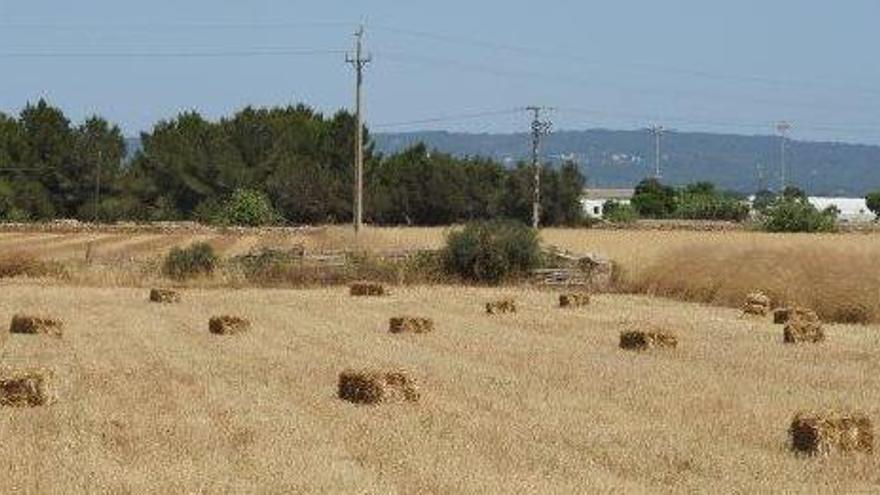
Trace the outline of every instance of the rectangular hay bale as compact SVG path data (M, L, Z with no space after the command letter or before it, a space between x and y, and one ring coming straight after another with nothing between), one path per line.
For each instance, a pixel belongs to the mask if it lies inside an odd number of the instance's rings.
M210 333L224 335L230 335L242 333L248 331L250 328L250 323L247 319L237 316L225 315L212 317L209 321L209 329Z
M170 289L159 289L155 288L150 291L149 299L151 302L162 303L177 303L181 302L181 295L178 291Z
M0 372L0 406L13 407L35 407L51 404L55 398L51 386L53 375L49 370L15 370Z
M365 282L355 282L350 287L350 296L382 296L386 295L386 291L383 285L377 283Z
M400 371L345 370L339 374L338 389L338 397L349 402L360 404L374 404L392 402L415 402L419 400L420 394L414 380L407 373Z
M487 302L485 307L486 309L486 313L491 315L509 313L515 313L517 312L515 299L510 298Z
M796 344L797 343L819 343L825 341L825 334L821 322L795 318L788 321L785 325L783 335L783 341L786 343Z
M559 308L572 308L585 306L590 304L590 294L586 293L569 293L559 295Z
M18 314L13 316L10 326L10 333L25 334L44 334L59 337L62 335L63 327L63 322L58 319L40 316L31 316Z
M418 334L432 332L434 329L434 324L432 319L422 317L400 316L390 318L389 323L389 331L392 333L414 333Z
M673 348L677 347L678 341L677 337L669 331L657 329L642 331L636 330L626 331L621 333L619 347L623 349L636 350L645 350L656 347L665 348Z
M789 429L793 450L813 455L825 455L837 452L845 453L854 452L873 453L873 423L866 415L833 413L823 414L806 414L798 413L794 418Z

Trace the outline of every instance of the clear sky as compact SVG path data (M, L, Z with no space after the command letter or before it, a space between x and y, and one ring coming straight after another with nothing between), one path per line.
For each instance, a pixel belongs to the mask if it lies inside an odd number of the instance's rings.
M353 104L353 77L342 51L351 47L356 23L366 21L366 46L374 58L366 73L366 118L373 131L444 129L476 132L526 130L528 116L514 109L534 104L554 107L549 115L557 129L609 128L634 129L656 122L678 130L768 134L775 120L793 121L793 138L880 143L880 65L878 61L880 0L758 0L474 1L323 1L95 0L0 0L0 112L15 113L27 102L45 96L77 121L94 112L120 124L128 136L150 128L154 122L192 108L214 119L247 105L277 105L301 101L328 113Z

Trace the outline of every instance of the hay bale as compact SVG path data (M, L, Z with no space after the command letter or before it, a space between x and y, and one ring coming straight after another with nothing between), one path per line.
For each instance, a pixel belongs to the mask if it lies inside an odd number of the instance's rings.
M837 452L845 453L852 452L873 453L873 427L871 419L864 415L832 413L822 414L807 414L797 413L794 418L789 429L793 450L813 455L825 455Z
M488 302L485 304L486 313L491 315L509 313L515 313L517 312L515 299L509 298Z
M418 334L430 332L434 330L434 324L432 319L422 317L400 316L390 318L389 323L389 331L392 333L416 333Z
M763 293L759 291L747 294L745 302L743 306L743 311L744 315L754 316L758 316L762 317L767 315L771 308L771 299Z
M589 305L590 301L590 294L586 293L568 293L559 295L559 308L574 308Z
M825 334L821 322L795 318L790 320L785 324L783 337L785 343L818 343L825 340Z
M229 335L242 333L248 331L250 328L250 322L244 318L236 316L225 315L212 317L209 321L209 331L214 334Z
M44 334L58 337L62 336L63 322L57 319L46 317L31 316L18 314L13 316L10 326L10 332L21 334Z
M359 404L374 404L392 402L415 402L419 400L420 394L413 379L407 373L399 371L346 370L339 374L338 389L338 395L340 399Z
M678 340L675 334L663 329L652 329L647 331L636 330L626 331L621 333L619 346L623 349L634 350L645 350L656 347L663 348L677 348Z
M350 296L382 296L386 295L386 291L383 285L377 283L365 282L356 282L350 286Z
M151 302L162 303L177 303L181 302L181 294L177 291L170 289L161 289L153 288L150 292L149 299Z
M0 406L15 407L33 407L51 404L55 398L51 388L53 376L49 370L17 370L15 371L4 371L0 376Z
M755 316L759 316L761 317L766 316L770 308L767 306L755 304L745 304L743 307L743 311L744 315Z
M778 308L774 310L773 317L775 324L785 324L794 319L800 319L813 322L819 322L820 320L817 314L812 310L802 307L788 307L784 308Z
M758 291L747 294L745 304L748 305L755 305L764 306L769 308L771 304L771 299L767 295L760 291Z

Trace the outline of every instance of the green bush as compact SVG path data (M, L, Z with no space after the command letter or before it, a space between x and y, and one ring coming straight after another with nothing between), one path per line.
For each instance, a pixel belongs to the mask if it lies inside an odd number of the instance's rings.
M663 185L658 179L652 178L642 180L636 187L631 203L635 210L641 217L652 218L667 218L673 215L676 207L676 190L669 186Z
M830 232L836 229L837 213L835 209L827 209L820 211L804 199L788 197L775 201L768 209L763 224L763 229L772 232Z
M618 202L613 200L607 200L603 206L603 218L608 221L614 223L632 223L638 220L639 216L635 209L631 204Z
M676 218L699 220L726 220L739 222L748 218L750 209L748 205L734 198L719 195L681 194L675 212Z
M447 238L446 247L443 252L443 266L447 273L469 281L495 284L525 275L529 271L540 266L540 248L537 233L532 229L517 221L491 221L471 223L462 230L450 233Z
M866 205L869 210L876 216L880 219L880 191L871 191L866 196Z
M279 221L279 216L269 200L264 194L258 191L243 189L238 189L214 212L212 207L204 207L205 211L212 212L214 218L212 222L224 225L247 226L259 226L275 224Z
M183 280L199 276L204 276L213 274L219 260L212 247L208 243L200 242L185 248L174 247L164 259L163 272L168 277L178 280Z

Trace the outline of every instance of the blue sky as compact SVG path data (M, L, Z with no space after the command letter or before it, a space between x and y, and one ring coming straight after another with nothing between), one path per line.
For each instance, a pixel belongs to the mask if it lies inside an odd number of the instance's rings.
M0 112L15 113L27 102L45 96L77 121L94 112L118 123L129 136L183 110L194 109L214 119L247 105L275 105L301 101L328 113L353 104L352 74L341 51L351 47L353 27L362 20L367 24L366 44L374 59L366 75L366 118L373 131L441 129L480 132L526 130L528 117L515 109L531 104L548 105L556 128L575 129L598 127L632 129L656 122L677 130L769 134L772 122L784 119L794 122L792 136L801 139L880 143L880 64L876 59L880 2L873 0L820 1L810 0L553 1L282 1L221 2L204 0L88 1L0 0Z

